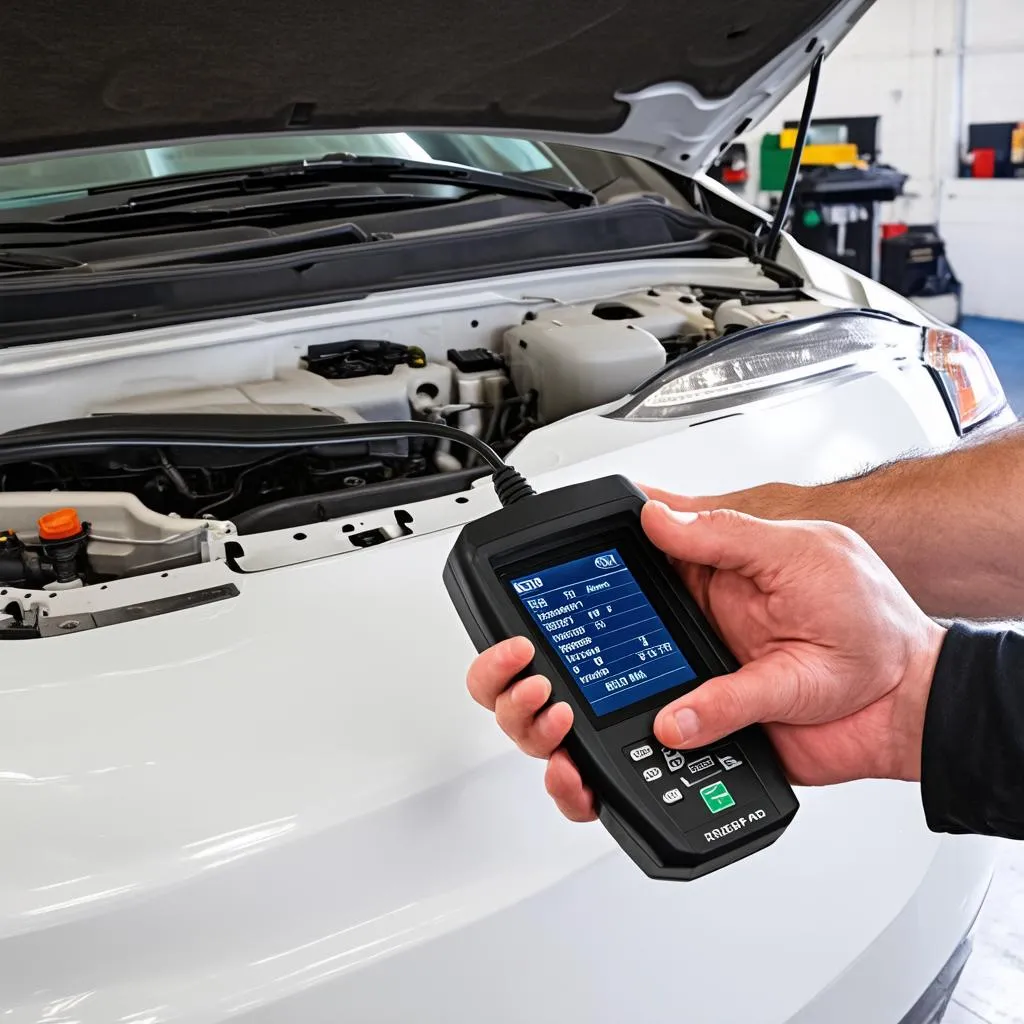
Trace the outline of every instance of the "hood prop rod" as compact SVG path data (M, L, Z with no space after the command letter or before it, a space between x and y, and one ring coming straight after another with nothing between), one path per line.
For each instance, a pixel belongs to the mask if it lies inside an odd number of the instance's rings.
M823 49L818 52L811 66L805 98L792 157L783 191L778 206L762 251L763 255L770 259L775 259L780 245L780 237L792 203L804 149L813 111L824 53Z

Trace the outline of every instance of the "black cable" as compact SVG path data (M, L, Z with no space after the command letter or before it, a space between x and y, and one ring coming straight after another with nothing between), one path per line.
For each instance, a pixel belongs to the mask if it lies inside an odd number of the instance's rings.
M376 423L342 423L308 427L268 430L261 432L249 430L246 436L232 437L185 425L139 433L100 425L77 427L75 439L28 440L0 443L0 465L19 458L26 461L55 454L106 447L199 447L255 449L305 448L341 442L370 442L382 439L428 437L447 440L476 451L492 469L495 490L504 506L535 493L524 479L488 444L480 438L446 424L423 421L387 421Z
M818 52L811 66L808 84L794 148L783 191L779 204L763 249L764 255L773 260L779 249L781 232L792 202L815 101L824 53L823 49Z
M240 470L237 475L233 486L229 492L216 496L211 495L206 504L196 509L190 518L200 518L212 514L213 510L230 502L241 496L247 482L249 475L263 469L269 468L289 458L293 457L292 453L284 453L260 460Z

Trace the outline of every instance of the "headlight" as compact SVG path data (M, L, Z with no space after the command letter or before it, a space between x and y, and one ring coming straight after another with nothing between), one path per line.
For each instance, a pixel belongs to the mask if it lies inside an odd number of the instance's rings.
M850 311L751 329L703 348L666 369L638 390L617 415L638 421L689 415L706 408L734 404L814 378L860 368L867 370L898 359L920 358L922 329L881 314Z
M1001 385L987 354L975 341L961 332L951 328L931 328L926 331L923 357L926 364L935 372L949 399L951 407L962 431L967 431L1006 407L1007 401Z

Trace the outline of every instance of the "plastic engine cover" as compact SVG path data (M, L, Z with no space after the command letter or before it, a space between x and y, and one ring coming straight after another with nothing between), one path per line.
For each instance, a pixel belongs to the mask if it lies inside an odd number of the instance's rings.
M420 393L443 405L451 401L451 369L445 364L429 363L421 368L398 366L389 374L372 374L358 378L330 380L304 369L282 369L271 379L221 387L151 393L107 403L90 411L94 413L154 413L169 412L267 414L308 413L312 410L338 415L347 420L409 419L411 415L411 404Z
M515 386L521 395L534 388L538 394L538 413L542 420L549 423L581 411L618 399L665 365L666 350L654 335L629 323L592 321L579 324L537 319L508 330L504 337L504 352Z

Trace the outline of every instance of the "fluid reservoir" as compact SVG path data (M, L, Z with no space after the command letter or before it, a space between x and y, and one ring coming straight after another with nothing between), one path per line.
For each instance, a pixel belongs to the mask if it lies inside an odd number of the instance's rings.
M654 335L629 323L593 321L581 324L564 324L555 319L526 321L506 332L504 338L504 352L514 384L521 395L534 388L538 394L538 414L547 423L622 397L666 363L666 350Z

